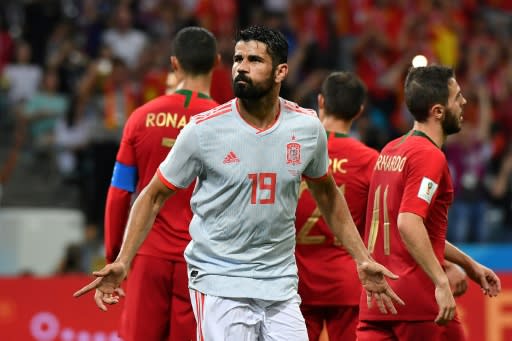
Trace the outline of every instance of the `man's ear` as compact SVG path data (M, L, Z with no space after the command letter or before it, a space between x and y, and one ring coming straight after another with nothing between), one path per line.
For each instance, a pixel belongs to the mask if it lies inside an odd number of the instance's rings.
M317 96L318 110L318 116L320 120L323 120L325 115L325 98L320 92Z
M175 72L179 70L181 68L178 60L176 56L172 56L170 57L170 61L172 68L172 70Z
M284 63L282 64L277 65L275 72L275 82L279 83L283 82L286 77L288 73L288 64Z
M353 120L356 120L357 119L362 115L365 108L365 105L363 104L361 104L359 111L354 117Z
M317 96L317 101L319 110L323 110L325 105L325 99L324 97L320 92Z
M444 116L445 110L444 106L443 106L439 104L435 104L431 109L431 114L438 120L442 120Z

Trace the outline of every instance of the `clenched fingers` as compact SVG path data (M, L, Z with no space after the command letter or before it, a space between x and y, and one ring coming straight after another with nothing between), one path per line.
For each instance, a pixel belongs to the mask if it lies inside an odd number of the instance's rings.
M105 293L99 290L96 290L94 297L97 306L103 311L107 311L107 308L105 304L111 305L116 304L119 302L119 297L114 295Z
M489 274L487 274L481 282L483 283L482 288L484 294L490 296L488 297L493 297L498 295L501 290L501 283L499 278L495 273L491 271Z
M445 307L441 309L440 310L438 315L435 320L435 324L436 323L440 325L444 325L453 319L455 315L455 306L451 306L453 307Z

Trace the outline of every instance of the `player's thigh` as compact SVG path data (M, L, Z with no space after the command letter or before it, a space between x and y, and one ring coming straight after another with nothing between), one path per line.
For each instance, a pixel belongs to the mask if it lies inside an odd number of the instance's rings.
M248 299L237 299L223 298L210 295L206 295L190 288L190 295L193 309L197 324L197 340L214 341L255 341L259 340L260 332L260 324L263 319L263 314L252 304L252 300Z
M419 335L421 335L421 338L425 340L441 340L443 331L443 328L432 321L409 321L405 322L399 322L394 325L393 330L396 336L398 341L404 341L417 340Z
M167 339L169 327L169 320L171 296L171 286L173 267L170 262L156 257L137 255L134 259L127 279L126 288L126 295L121 330L121 334L124 341L155 340L162 340Z
M357 341L395 341L397 340L394 335L392 325L387 321L359 321L357 325L356 332L356 337Z
M194 340L196 337L196 323L190 300L190 295L188 287L188 280L186 263L182 262L173 262L174 268L172 283L172 299L170 315L170 324L169 341L185 341Z
M358 306L344 306L342 307L334 307L330 309L328 316L326 320L326 326L329 338L329 341L356 341L356 330L358 322L358 318L359 310Z
M298 294L290 299L285 301L273 303L265 309L265 318L261 327L261 335L259 340L272 341L286 341L290 340L299 341L308 341L308 333L307 333L305 321L300 309L300 298Z
M441 328L443 329L442 334L442 341L465 341L466 337L465 332L461 323L457 316L456 317L455 319L451 321L443 327Z
M319 338L323 328L325 316L323 307L314 306L306 305L302 304L300 308L302 313L305 320L308 336L310 341L317 341Z

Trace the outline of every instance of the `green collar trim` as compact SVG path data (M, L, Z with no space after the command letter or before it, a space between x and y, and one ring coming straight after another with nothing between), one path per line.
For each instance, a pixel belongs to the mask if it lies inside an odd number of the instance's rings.
M413 136L418 136L426 138L433 144L438 148L440 148L437 145L428 135L421 131L417 130L413 130L412 133Z
M186 109L190 103L193 93L193 91L185 89L178 89L180 90L176 90L175 93L184 95L186 98L184 106ZM210 96L200 92L197 92L197 96L200 98L206 99L210 99Z
M326 131L327 137L328 138L332 135L330 134L334 135L335 138L347 138L351 136L348 134L343 133L339 132L334 132Z

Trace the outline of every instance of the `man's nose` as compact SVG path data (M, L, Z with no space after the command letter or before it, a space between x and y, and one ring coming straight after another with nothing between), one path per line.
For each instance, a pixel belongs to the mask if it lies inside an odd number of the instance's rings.
M242 59L239 63L237 68L238 72L247 72L249 68L249 62L248 64L247 59Z

